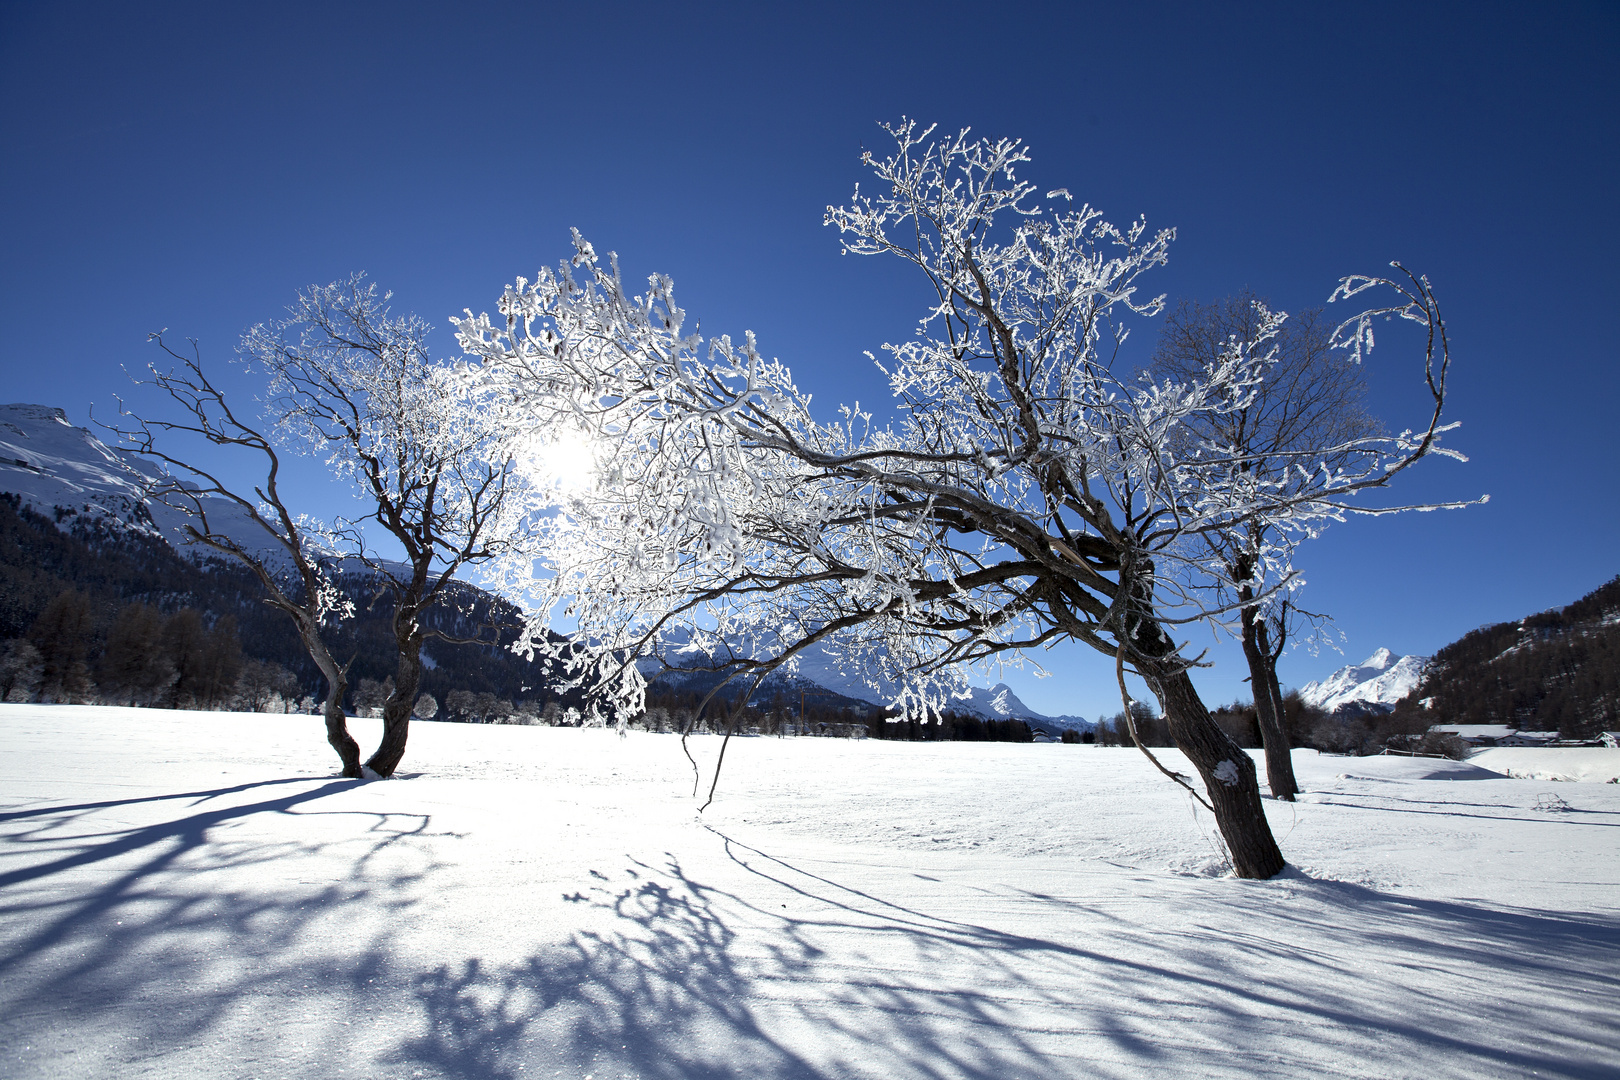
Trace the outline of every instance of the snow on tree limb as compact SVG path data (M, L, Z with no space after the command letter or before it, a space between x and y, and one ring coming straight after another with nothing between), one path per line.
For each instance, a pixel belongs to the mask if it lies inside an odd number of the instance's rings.
M1292 540L1348 513L1391 512L1348 501L1441 449L1440 410L1449 355L1432 290L1414 277L1391 312L1429 325L1427 376L1437 407L1423 430L1291 449L1282 474L1248 468L1244 455L1211 440L1197 418L1245 408L1271 371L1270 340L1284 316L1268 314L1254 340L1235 341L1194 378L1127 381L1111 365L1128 317L1158 314L1164 297L1142 292L1141 276L1166 261L1174 230L1112 224L1087 203L1044 206L1017 172L1030 158L1021 142L949 136L909 121L890 127L895 152L865 157L878 185L825 212L849 253L898 256L926 276L935 295L911 339L882 346L897 419L883 424L857 405L818 420L784 364L763 354L753 335L704 339L689 322L667 277L653 274L639 292L577 232L569 262L508 287L493 316L457 319L458 341L496 384L505 423L530 434L523 461L542 475L576 443L572 482L547 485L553 512L539 520L529 548L503 564L503 586L528 590L538 609L522 647L558 659L605 712L624 718L643 706L643 667L706 668L760 676L816 646L890 696L910 716L937 713L965 690L965 671L1070 637L1123 660L1187 666L1158 628L1231 610L1207 599L1210 576L1228 575L1202 539L1256 520L1277 538L1260 552L1270 582L1290 580ZM1392 280L1354 278L1340 286L1347 297ZM1362 356L1372 336L1352 319L1348 341ZM556 619L574 631L567 642L546 633Z

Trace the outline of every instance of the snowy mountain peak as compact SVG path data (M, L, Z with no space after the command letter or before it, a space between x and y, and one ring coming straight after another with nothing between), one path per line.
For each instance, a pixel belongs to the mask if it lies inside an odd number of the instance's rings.
M1380 647L1359 667L1381 670L1385 670L1397 659L1388 648Z
M23 419L46 421L54 420L71 427L64 409L25 403L14 403L6 406L0 406L0 413L16 416Z
M58 507L73 514L108 519L125 527L147 532L152 528L141 506L142 486L149 476L103 444L89 430L71 425L62 409L35 404L17 403L0 406L0 490L18 495L26 505L50 517Z
M180 511L143 499L148 484L162 474L153 463L112 450L88 429L72 425L62 408L26 403L0 404L0 491L18 496L23 505L56 520L64 530L74 518L95 520L115 528L160 535L180 552L197 557L204 553L188 544L181 526L188 519ZM215 528L232 536L250 550L258 549L273 561L285 557L240 507L216 499L209 517Z
M1380 648L1360 664L1343 667L1325 679L1309 683L1300 690L1301 697L1307 704L1331 712L1350 705L1357 705L1385 711L1413 691L1420 682L1430 657L1412 655L1398 656L1386 648Z

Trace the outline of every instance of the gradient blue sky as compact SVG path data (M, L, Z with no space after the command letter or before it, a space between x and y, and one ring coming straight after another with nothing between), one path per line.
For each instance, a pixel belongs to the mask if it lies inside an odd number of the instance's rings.
M1415 500L1493 495L1484 508L1338 525L1304 554L1309 604L1336 615L1347 653L1285 658L1283 682L1297 686L1380 647L1426 654L1476 626L1567 603L1619 572L1615 358L1620 5L1592 4L1202 4L312 5L7 3L0 10L0 398L63 406L78 424L129 387L119 367L155 360L147 330L194 337L219 371L247 325L277 315L298 287L364 269L407 307L445 326L438 346L453 351L447 315L491 308L505 282L565 257L570 225L621 257L632 276L666 271L708 332L752 330L824 404L885 396L862 351L908 334L919 312L917 283L898 262L843 258L821 214L863 178L859 153L884 141L874 122L908 116L1027 140L1036 158L1025 174L1045 187L1065 186L1118 221L1140 214L1179 233L1158 290L1209 300L1249 285L1288 311L1322 303L1339 277L1401 260L1433 278L1456 345L1451 412L1471 463L1425 462L1397 494ZM1106 663L1076 648L1049 656L1055 679L1008 678L1033 708L1091 716L1116 710ZM1369 368L1375 407L1393 427L1420 419L1416 340L1390 333ZM1238 653L1223 647L1199 681L1211 703L1247 694ZM347 509L313 467L298 472L312 512Z

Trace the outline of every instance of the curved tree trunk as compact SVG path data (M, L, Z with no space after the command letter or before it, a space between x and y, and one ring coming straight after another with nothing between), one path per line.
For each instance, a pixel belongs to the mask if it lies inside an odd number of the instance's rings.
M1273 692L1276 682L1274 661L1265 640L1265 628L1254 607L1244 607L1242 611L1242 645L1250 672L1251 687L1265 754L1268 784L1274 798L1292 802L1299 789L1292 769L1291 748L1283 725L1280 697Z
M340 758L342 776L348 778L361 778L360 748L347 729L342 702L347 691L346 668L338 665L320 640L318 631L311 626L305 626L300 619L300 635L307 650L327 681L329 687L322 707L328 741Z
M1141 673L1161 703L1173 739L1201 775L1217 824L1230 852L1234 871L1241 878L1268 879L1284 869L1285 861L1269 827L1259 793L1256 770L1252 759L1213 721L1185 670L1156 672L1150 669Z
M405 754L411 717L420 686L422 673L421 652L423 637L412 618L408 630L401 631L396 640L398 651L394 692L383 705L383 733L377 749L366 765L383 778L391 777Z

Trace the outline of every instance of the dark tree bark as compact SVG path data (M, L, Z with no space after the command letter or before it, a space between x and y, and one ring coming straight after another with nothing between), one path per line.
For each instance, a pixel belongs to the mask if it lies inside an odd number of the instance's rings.
M1284 702L1277 671L1277 664L1286 636L1286 621L1281 624L1277 641L1274 645L1270 640L1269 623L1264 617L1256 621L1256 643L1263 662L1263 675L1275 719L1276 745L1282 748L1287 769L1286 781L1291 790L1288 796L1281 795L1275 782L1271 784L1274 796L1291 802L1300 790L1293 772L1291 755L1292 741L1288 732ZM1268 770L1271 759L1269 735L1267 737Z
M347 667L338 665L320 637L317 621L300 617L298 613L290 612L298 626L301 640L327 682L327 692L323 704L323 714L328 743L340 757L342 777L361 779L360 750L357 742L348 731L342 701L348 690Z
M1141 621L1132 640L1135 667L1160 702L1173 740L1199 773L1219 829L1227 845L1235 874L1241 878L1268 879L1282 870L1286 864L1266 819L1253 760L1213 719L1198 694L1171 638L1155 622Z
M1144 675L1162 705L1176 745L1194 765L1203 780L1216 821L1230 851L1234 872L1241 878L1262 879L1272 877L1286 865L1266 819L1253 760L1213 721L1185 671Z
M1256 711L1266 760L1268 785L1274 798L1291 802L1299 791L1292 767L1291 749L1282 720L1281 695L1276 689L1275 658L1265 638L1266 628L1256 605L1247 604L1241 609L1242 647L1249 669ZM1240 600L1253 601L1252 587L1246 583L1240 589Z
M398 656L393 691L383 705L383 733L377 749L367 763L367 767L383 777L391 777L403 758L407 745L410 722L420 686L423 669L421 654L424 637L414 613L397 608L394 625Z

